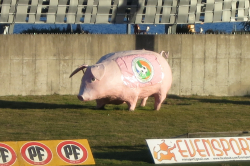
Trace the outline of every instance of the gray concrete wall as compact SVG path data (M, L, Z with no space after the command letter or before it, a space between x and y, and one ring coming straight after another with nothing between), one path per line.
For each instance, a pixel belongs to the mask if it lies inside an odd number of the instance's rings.
M162 50L169 51L170 55L168 61L172 69L173 75L173 84L169 94L182 95L206 95L229 96L241 96L250 94L250 78L249 74L250 60L250 35L136 35L89 35L0 35L0 96L11 95L38 95L61 94L78 94L82 74L78 73L71 80L69 77L70 73L81 64L93 64L103 55L112 52L136 49L146 49L158 52Z

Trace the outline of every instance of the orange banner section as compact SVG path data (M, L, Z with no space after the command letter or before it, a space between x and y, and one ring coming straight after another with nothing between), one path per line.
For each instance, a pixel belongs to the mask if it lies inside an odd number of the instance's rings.
M223 137L219 138L198 138L176 139L148 139L146 140L155 163L156 164L175 163L198 162L212 162L219 161L242 160L250 160L250 137Z
M80 140L60 140L38 141L30 141L8 142L4 142L0 143L0 166L34 166L38 165L40 166L44 165L49 166L72 165L90 165L95 163L88 141L85 139Z

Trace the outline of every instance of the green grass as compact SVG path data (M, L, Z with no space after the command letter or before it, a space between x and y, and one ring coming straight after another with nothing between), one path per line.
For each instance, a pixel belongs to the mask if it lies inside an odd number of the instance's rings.
M55 140L62 139L88 139L92 151L97 165L153 165L153 161L144 139L157 138L170 138L187 133L200 132L250 131L250 97L216 97L210 96L206 97L194 96L176 96L168 97L162 106L160 111L153 111L153 99L149 99L146 107L137 107L134 112L127 111L127 105L108 105L105 110L99 110L95 109L95 101L82 103L78 100L76 96L67 96L53 95L49 96L10 96L0 97L0 134L0 142L9 141ZM227 166L238 165L249 165L250 162L224 162L222 163L213 163L213 165ZM212 165L210 164L202 163L201 165Z

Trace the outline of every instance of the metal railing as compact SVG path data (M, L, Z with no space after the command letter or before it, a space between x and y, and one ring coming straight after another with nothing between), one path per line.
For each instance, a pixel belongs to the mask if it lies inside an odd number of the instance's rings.
M191 24L205 22L222 22L249 21L249 0L0 0L0 23L40 23L71 24L90 24L103 23L107 24L111 23L124 24L130 23L139 24Z

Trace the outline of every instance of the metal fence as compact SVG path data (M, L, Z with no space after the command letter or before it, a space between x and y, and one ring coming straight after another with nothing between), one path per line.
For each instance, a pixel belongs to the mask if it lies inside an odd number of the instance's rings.
M105 23L128 24L126 23L147 24L191 24L205 22L226 22L245 21L249 21L249 0L0 0L0 23L49 23L64 24Z

